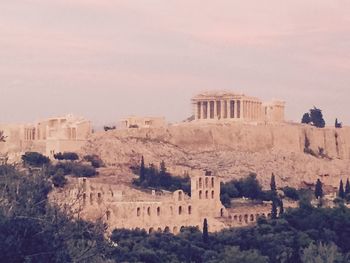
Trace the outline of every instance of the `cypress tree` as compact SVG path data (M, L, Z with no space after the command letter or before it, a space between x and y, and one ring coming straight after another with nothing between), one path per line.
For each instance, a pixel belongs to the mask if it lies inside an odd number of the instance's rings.
M270 187L272 192L277 195L277 189L276 187L275 176L273 172L271 178Z
M207 244L209 240L208 227L208 223L206 218L205 217L203 224L203 232L202 239L203 237L203 242Z
M145 166L144 159L143 155L141 159L140 172L140 180L142 183L145 179Z
M279 212L279 217L281 217L284 213L284 209L283 200L280 200L280 205L279 209L280 207Z
M340 182L338 194L338 197L342 199L346 198L345 197L345 194L343 185L343 181L341 179Z
M321 182L319 178L316 183L315 190L315 195L316 199L322 198L323 196L322 182Z
M273 200L272 204L271 215L271 219L277 219L277 207L276 200Z
M349 194L350 194L350 186L349 177L346 182L345 191L345 196Z

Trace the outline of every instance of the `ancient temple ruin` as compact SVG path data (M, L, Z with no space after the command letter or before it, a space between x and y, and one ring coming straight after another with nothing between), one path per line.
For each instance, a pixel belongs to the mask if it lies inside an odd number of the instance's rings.
M230 92L222 91L220 92L207 92L199 94L192 98L192 102L194 111L194 117L196 121L206 122L225 121L237 121L260 122L284 122L284 115L285 103L282 101L262 102L259 98L247 96L243 94L238 94Z

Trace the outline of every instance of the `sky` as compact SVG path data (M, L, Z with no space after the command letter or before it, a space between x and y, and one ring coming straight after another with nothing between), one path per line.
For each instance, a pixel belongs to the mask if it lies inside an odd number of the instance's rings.
M201 91L226 90L257 97L267 101L275 98L286 101L286 119L300 122L303 113L314 106L321 108L327 123L332 126L336 117L346 125L350 124L349 104L350 100L350 0L165 0L0 0L0 122L30 122L48 117L71 113L88 118L97 126L114 123L127 115L164 116L171 122L181 121L192 115L190 98Z

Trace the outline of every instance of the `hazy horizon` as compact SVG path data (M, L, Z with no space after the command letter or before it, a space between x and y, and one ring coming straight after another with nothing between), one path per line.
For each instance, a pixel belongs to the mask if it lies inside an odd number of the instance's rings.
M199 92L209 90L227 90L261 98L264 102L275 98L286 101L286 120L300 121L303 114L314 106L321 108L328 126L332 126L336 117L346 125L350 125L350 117L347 111L350 95L350 2L345 0L291 0L245 1L223 0L219 1L199 0L176 1L146 0L111 1L95 0L10 0L0 3L0 31L2 38L0 42L0 122L31 122L43 118L71 113L90 119L97 126L113 123L128 115L163 116L171 122L178 122L192 115L191 97Z

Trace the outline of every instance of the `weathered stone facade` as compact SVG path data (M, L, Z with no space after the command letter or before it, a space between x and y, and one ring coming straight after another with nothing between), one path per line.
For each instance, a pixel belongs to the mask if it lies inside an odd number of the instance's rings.
M90 121L83 118L74 117L73 115L69 115L62 117L50 118L45 120L39 121L33 124L21 124L17 125L13 124L5 125L0 125L0 130L3 130L6 137L7 135L6 142L0 144L0 153L7 153L10 157L13 155L20 155L26 151L36 151L51 157L56 153L68 151L77 151L85 144L88 137L92 132Z
M164 127L167 125L166 121L164 117L145 117L133 116L129 116L129 117L122 119L118 124L118 128L126 129L131 128L155 128Z
M285 103L281 101L276 101L264 103L259 99L254 97L250 97L243 94L237 94L230 92L205 92L207 93L202 93L192 98L192 103L194 107L194 116L196 121L238 121L261 122L284 122L284 111Z

